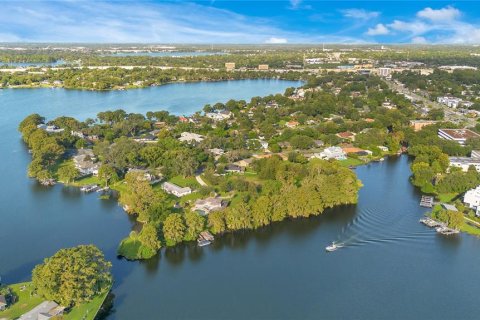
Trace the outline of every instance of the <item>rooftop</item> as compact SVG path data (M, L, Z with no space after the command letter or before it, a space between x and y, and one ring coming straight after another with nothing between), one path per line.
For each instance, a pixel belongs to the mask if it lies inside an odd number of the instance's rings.
M480 137L480 135L473 131L468 129L439 129L439 132L442 132L447 135L454 139L462 139L475 138Z

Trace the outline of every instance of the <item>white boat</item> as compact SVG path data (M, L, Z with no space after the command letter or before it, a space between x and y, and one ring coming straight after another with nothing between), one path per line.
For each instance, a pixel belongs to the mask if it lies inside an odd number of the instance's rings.
M202 247L205 246L212 244L210 243L212 242L204 239L198 239L197 242L198 246Z
M337 244L334 242L332 242L332 244L326 247L326 251L331 252L336 251L338 249L343 247L343 244Z

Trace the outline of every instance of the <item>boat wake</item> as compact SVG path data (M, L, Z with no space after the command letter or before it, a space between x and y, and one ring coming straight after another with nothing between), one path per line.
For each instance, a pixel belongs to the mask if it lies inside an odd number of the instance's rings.
M336 242L341 243L346 247L352 247L375 244L383 244L403 242L417 242L432 238L436 235L427 229L423 231L418 229L418 217L407 212L388 212L384 211L380 208L371 207L363 210L350 222L344 227Z

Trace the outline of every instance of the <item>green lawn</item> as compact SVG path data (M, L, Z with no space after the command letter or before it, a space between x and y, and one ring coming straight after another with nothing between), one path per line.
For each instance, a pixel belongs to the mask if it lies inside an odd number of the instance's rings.
M151 258L157 253L148 248L144 247L140 241L129 236L129 237L123 239L119 246L118 250L118 254L130 260L145 259Z
M88 176L78 179L71 183L69 184L71 185L79 187L86 185L93 184L103 185L103 183L98 177L91 175L92 176Z
M106 290L106 292L102 294L97 296L91 301L87 303L79 305L75 307L68 313L62 317L66 320L93 320L101 307L108 294L110 290Z
M23 314L31 310L45 300L43 297L36 295L31 295L33 290L33 286L31 282L26 282L9 285L9 286L18 297L17 302L4 311L0 311L0 319L15 319L19 317ZM97 296L90 302L75 307L67 314L65 314L63 318L67 320L79 320L77 319L93 320L108 294L109 290L108 289L105 293ZM27 287L22 291L19 290L23 286Z
M480 236L480 228L474 226L469 224L466 222L464 222L461 227L460 230L467 233L478 236Z
M17 302L4 311L0 311L0 319L4 318L9 319L14 319L19 317L23 314L29 311L39 304L45 300L37 295L31 295L33 288L31 282L24 282L26 283L21 283L9 285L9 286L18 297ZM21 292L20 289L24 285L27 287Z
M180 175L173 177L168 181L170 182L177 185L181 187L185 187L189 186L200 187L195 177L194 176L186 177L186 178Z
M440 202L444 202L447 203L451 202L453 198L454 198L459 194L457 193L441 193L443 194L439 194L436 196Z
M349 157L345 160L340 160L339 162L342 166L346 167L362 165L366 163L358 159L354 158L351 158Z

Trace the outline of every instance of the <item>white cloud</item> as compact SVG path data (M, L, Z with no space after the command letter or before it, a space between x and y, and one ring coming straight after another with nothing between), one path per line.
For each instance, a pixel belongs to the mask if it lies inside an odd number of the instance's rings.
M290 0L290 4L293 9L294 7L294 9L299 7L299 6L302 2L302 0Z
M386 35L390 33L390 30L383 24L377 24L375 27L371 28L370 27L366 33L366 34L371 36L382 35Z
M414 35L422 34L430 30L431 26L427 24L420 21L412 21L408 22L397 20L395 20L390 24L387 26L394 30L402 32L406 32L410 33Z
M342 11L344 17L362 20L366 20L378 17L380 14L380 12L373 11L369 11L362 9L357 9L351 8L353 9L347 9Z
M193 3L186 3L116 2L112 3L102 2L76 1L31 1L23 2L3 2L0 14L2 29L0 33L0 41L65 42L94 42L123 43L127 42L164 43L263 43L265 39L276 38L306 39L308 36L286 31L274 26L274 22L267 19L248 17L230 11Z
M429 7L426 8L422 10L417 13L417 17L429 20L436 22L444 22L454 20L460 17L461 16L461 12L457 9L453 7L449 6L447 6L447 7L439 9L433 9Z
M283 38L271 37L265 41L265 43L270 44L285 44L289 41L285 38Z
M409 21L395 20L391 23L386 25L397 35L404 35L403 41L410 41L414 43L454 43L459 44L480 43L480 26L467 22L461 20L462 12L455 8L448 6L440 9L426 8L417 12L416 17Z
M425 44L429 42L423 37L419 36L418 36L417 37L413 37L411 41L414 44Z

